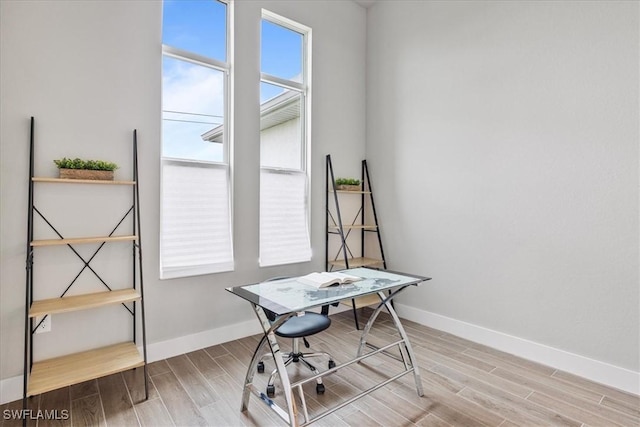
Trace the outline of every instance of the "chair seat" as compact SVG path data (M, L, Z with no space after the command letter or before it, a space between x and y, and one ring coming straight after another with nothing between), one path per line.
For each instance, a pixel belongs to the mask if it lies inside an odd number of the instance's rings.
M330 326L331 321L327 316L312 312L305 312L305 314L301 316L293 316L283 323L275 332L276 335L287 338L300 338L315 334L324 330Z

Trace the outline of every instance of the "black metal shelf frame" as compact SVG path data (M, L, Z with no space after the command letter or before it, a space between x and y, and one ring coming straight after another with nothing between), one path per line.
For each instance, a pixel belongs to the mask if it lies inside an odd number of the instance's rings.
M23 409L27 409L28 385L29 378L33 363L34 335L37 329L49 314L45 314L37 324L29 314L30 309L33 303L34 274L33 270L34 262L34 214L38 215L61 240L65 238L34 204L35 192L34 184L35 144L35 119L31 116L30 125L30 149L28 195L27 235L26 250L25 323L25 329L23 397ZM126 303L120 303L129 313L132 317L132 342L137 344L137 317L141 319L141 335L144 364L145 394L145 399L148 399L148 383L146 333L143 282L141 224L139 187L137 130L133 130L133 161L132 204L106 237L112 237L126 219L130 217L133 233L136 238L132 240L132 289L139 290L140 296L139 307L141 312L137 315L137 302L132 300L130 308ZM65 244L80 260L84 265L61 294L60 298L64 297L85 270L89 270L109 291L113 290L93 268L90 264L105 245L104 240L87 260L79 254L72 244ZM23 412L23 426L26 422L26 412Z
M331 271L335 267L331 262L343 260L346 270L350 268L349 260L356 258L353 250L349 247L348 239L354 229L349 227L359 225L360 237L360 256L365 258L365 233L376 233L381 258L379 261L385 270L387 268L372 188L366 158L361 163L361 178L360 205L350 224L346 226L343 221L343 216L340 209L340 202L332 164L331 155L326 155L325 192L325 234L326 238L325 245L325 266L327 271ZM336 235L340 238L338 252L331 258L329 251L330 235ZM373 224L367 224L365 203L368 196L370 202L373 220ZM352 298L352 307L356 328L359 329L359 324L355 302ZM333 193L333 204L335 211L335 216L330 207L331 195Z

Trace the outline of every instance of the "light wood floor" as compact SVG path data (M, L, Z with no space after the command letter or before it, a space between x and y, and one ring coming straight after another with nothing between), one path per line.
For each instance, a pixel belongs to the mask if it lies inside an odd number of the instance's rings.
M417 396L413 376L409 374L315 423L320 426L536 426L555 425L578 426L640 426L640 398L635 396L432 329L404 320L419 362L425 394L422 398ZM253 336L149 364L150 398L144 401L142 370L129 371L30 398L31 410L69 410L69 420L51 422L46 420L30 421L28 425L105 426L277 426L285 424L255 398L251 398L248 413L239 412L241 388L249 359L259 338ZM370 387L381 375L398 369L398 362L386 356L375 356L363 363L352 365L326 378L326 393L317 396L313 385L307 390L306 399L311 413ZM331 329L310 338L312 348L330 351L337 363L354 356L360 332L355 329L349 312L332 315L333 323ZM381 317L372 332L372 342L379 344L390 341L394 332L390 320ZM21 400L1 406L0 427L21 425L20 421L4 419L8 409L21 409ZM255 380L265 382L266 374L256 374ZM294 376L300 375L297 365L290 369ZM324 370L327 360L320 360L317 365ZM282 395L278 393L275 401L283 401ZM267 369L273 366L273 361L268 361Z

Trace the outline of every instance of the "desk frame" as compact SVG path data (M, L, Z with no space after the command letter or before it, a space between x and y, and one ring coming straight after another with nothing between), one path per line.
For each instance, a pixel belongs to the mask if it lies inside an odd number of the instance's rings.
M376 293L381 301L372 314L362 332L357 353L355 358L313 376L307 377L294 383L290 381L275 333L277 328L296 313L290 313L280 316L274 324L269 321L262 307L256 303L250 302L261 324L264 334L257 346L247 370L243 390L241 411L247 411L251 394L255 395L290 426L305 426L326 416L362 397L409 373L413 373L418 396L423 396L423 389L417 361L412 349L409 339L391 302L396 296L409 287L418 284L413 283L390 290L388 294L382 291ZM404 366L404 370L349 399L311 418L308 413L302 385L314 381L318 378L329 375L345 367L377 354L385 354L391 357L396 358L385 353L389 348L399 347L402 362ZM279 406L262 391L255 386L252 381L265 343L269 346L274 359L287 405L286 409ZM387 309L401 338L397 341L378 348L367 343L367 337L376 319L384 307ZM293 391L298 390L304 422L300 424L297 417L298 413ZM364 353L367 346L375 348L370 352Z

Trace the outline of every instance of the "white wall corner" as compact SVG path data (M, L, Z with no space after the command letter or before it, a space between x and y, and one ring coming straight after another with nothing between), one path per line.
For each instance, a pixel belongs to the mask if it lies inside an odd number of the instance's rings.
M451 318L405 305L396 303L395 307L400 317L481 344L542 364L624 391L640 395L640 372L636 372L583 356L517 337Z

